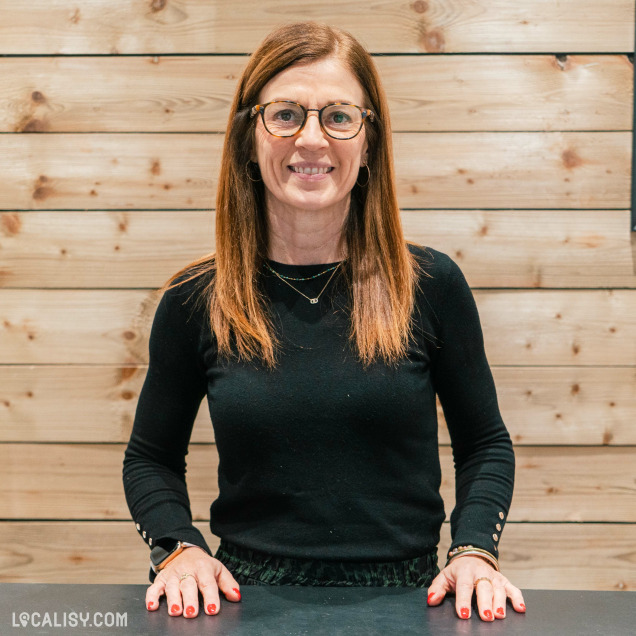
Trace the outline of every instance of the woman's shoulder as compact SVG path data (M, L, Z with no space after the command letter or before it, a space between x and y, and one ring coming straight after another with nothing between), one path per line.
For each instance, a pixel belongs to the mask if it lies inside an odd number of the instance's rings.
M214 261L211 257L205 261L200 260L185 267L171 277L161 288L163 292L162 303L173 308L187 308L190 313L203 311L208 307L209 292L214 279Z
M418 277L420 284L427 282L427 286L433 286L438 287L446 283L450 274L460 269L452 258L447 254L428 246L424 246L411 242L407 242L407 246L410 252L415 258L418 268Z

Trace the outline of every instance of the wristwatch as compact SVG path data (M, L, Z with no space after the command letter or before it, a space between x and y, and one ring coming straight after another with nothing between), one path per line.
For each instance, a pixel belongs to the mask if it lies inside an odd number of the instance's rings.
M155 547L151 550L150 555L151 567L154 573L161 571L171 561L185 549L189 547L196 547L194 544L171 539L165 539L159 541Z

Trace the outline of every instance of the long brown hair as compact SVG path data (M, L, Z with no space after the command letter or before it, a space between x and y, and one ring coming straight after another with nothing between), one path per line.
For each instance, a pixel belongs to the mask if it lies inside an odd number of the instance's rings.
M203 298L210 311L210 323L221 357L235 355L246 360L260 359L269 367L275 367L278 344L259 283L259 273L267 256L268 236L264 185L251 172L254 138L254 121L249 111L257 102L259 93L268 81L290 66L335 56L349 68L363 88L367 107L376 114L373 123L365 120L369 173L363 169L352 191L350 207L344 226L343 238L346 257L343 269L351 306L351 340L365 366L381 358L388 363L395 363L404 356L411 331L411 315L414 302L417 264L404 241L395 189L391 134L387 100L371 57L356 39L347 32L322 24L307 22L282 26L270 34L251 56L238 84L230 112L221 165L216 208L216 253L205 256L181 270L163 286L166 290L181 276L183 283L205 273L214 272L203 292Z

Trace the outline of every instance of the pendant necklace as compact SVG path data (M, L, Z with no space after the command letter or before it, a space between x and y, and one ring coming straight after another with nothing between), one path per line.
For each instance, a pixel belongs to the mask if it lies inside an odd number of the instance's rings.
M299 294L307 299L312 304L317 304L320 297L334 276L340 265L340 263L316 275L304 278L300 278L284 277L277 272L267 263L265 263L268 269L282 281ZM290 278L292 280L309 280L325 274L332 269L333 271L331 275L322 289L315 298L311 298L292 285L286 278Z

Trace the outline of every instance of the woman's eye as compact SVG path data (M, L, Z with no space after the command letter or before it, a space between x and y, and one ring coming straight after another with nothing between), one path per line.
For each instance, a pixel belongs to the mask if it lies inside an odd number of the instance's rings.
M275 120L281 123L290 123L298 121L298 114L291 110L279 110L274 116Z
M330 114L330 120L335 124L343 124L347 123L352 120L347 113L340 111Z

